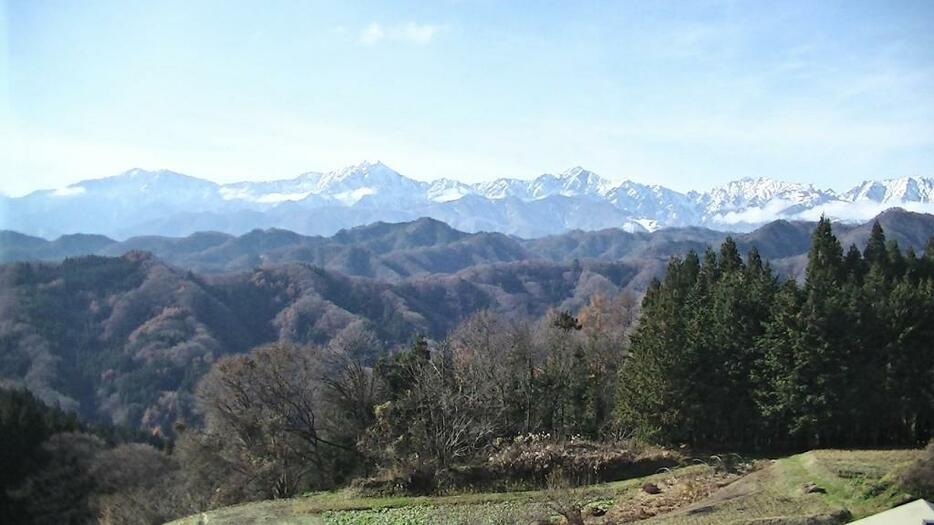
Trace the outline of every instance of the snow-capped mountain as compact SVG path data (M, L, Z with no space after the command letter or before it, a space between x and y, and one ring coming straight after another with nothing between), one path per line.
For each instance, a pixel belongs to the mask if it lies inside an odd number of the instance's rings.
M292 179L263 182L243 182L224 185L220 187L220 195L226 200L239 200L270 204L288 201L298 201L306 198L311 194L315 193L323 174L316 172L309 172Z
M658 229L661 225L668 226L684 226L698 224L700 219L696 205L689 196L677 192L657 185L645 185L631 181L626 181L606 192L606 199L619 209L627 210L643 224L649 230Z
M527 237L550 235L573 229L592 230L615 227L637 232L672 226L703 226L724 230L745 231L778 218L812 220L823 214L842 221L863 221L894 205L914 211L934 212L934 179L915 177L864 182L843 194L809 184L760 178L744 178L707 191L682 193L660 186L629 181L615 182L578 166L558 174L544 174L530 180L504 178L471 184L443 178L428 182L410 179L380 162L365 162L330 172L308 172L287 180L219 184L166 170L152 171L134 169L115 176L79 182L60 189L37 191L20 198L0 198L0 228L49 237L67 233L99 233L116 237L149 234L182 235L203 229L239 234L257 228L281 227L305 234L331 234L340 229L380 221L399 222L424 216L436 218L464 231L496 231Z
M896 179L890 179L882 181L866 181L842 195L845 200L853 202L860 201L870 201L880 203L891 203L895 204L910 203L927 203L934 202L934 179L929 179L913 177L905 177Z
M436 202L448 202L460 199L468 195L474 195L478 193L475 187L455 180L442 178L430 182L426 190L426 196L429 201Z
M774 218L796 218L799 214L840 202L842 199L830 190L820 190L809 184L780 181L764 178L743 178L703 193L692 192L688 194L701 210L702 223L714 226L732 225L740 229L746 229L760 225Z
M327 173L309 172L292 179L263 182L243 182L220 186L220 192L227 201L241 200L261 204L272 204L287 201L300 201L310 198L315 202L329 202L336 205L352 206L369 196L388 194L396 198L402 196L419 195L424 192L424 184L405 177L380 162L365 162Z
M779 202L788 204L788 208L797 207L803 207L810 208L837 198L833 191L816 189L813 185L800 183L786 182L763 178L744 178L713 189L703 194L696 194L696 200L705 210L709 214L724 214L732 212L740 212L750 208L762 208L772 203Z
M588 197L603 198L613 187L612 182L603 178L592 172L579 167L574 167L558 175L544 174L530 181L520 179L502 178L473 185L476 193L490 199L502 199L513 197L525 201L529 201L541 199L556 195L571 197Z

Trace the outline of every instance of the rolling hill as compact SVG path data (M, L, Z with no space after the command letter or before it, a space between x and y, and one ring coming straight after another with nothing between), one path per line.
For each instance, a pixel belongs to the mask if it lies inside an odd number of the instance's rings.
M376 223L340 231L331 237L307 236L280 229L254 230L239 236L215 232L199 232L183 237L141 236L120 242L103 236L80 234L62 236L52 241L8 231L0 232L0 262L27 261L54 261L81 255L119 256L132 251L148 251L174 266L202 273L244 272L258 267L295 262L311 264L350 275L393 281L439 273L451 274L478 265L526 261L547 261L563 263L587 259L612 262L621 260L638 261L662 259L720 243L728 233L697 227L667 228L651 232L631 232L617 228L592 231L572 231L558 235L526 239L490 232L466 233L431 218L421 218L410 222L396 223ZM747 233L732 233L742 252L755 246L766 260L783 260L792 275L799 270L791 261L806 253L814 222L777 220ZM892 208L877 217L890 237L902 247L922 252L934 229L934 216ZM871 229L872 221L858 225L836 224L835 229L845 247L852 243L863 247Z

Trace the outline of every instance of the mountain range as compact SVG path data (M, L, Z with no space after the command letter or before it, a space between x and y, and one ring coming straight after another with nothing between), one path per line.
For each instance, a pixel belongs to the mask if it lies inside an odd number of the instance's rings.
M0 232L0 252L7 261L59 261L0 263L0 385L24 385L48 403L79 411L82 416L167 433L178 416L191 416L192 389L203 373L220 357L276 341L320 345L344 330L367 326L387 348L406 343L417 333L440 339L467 317L485 308L503 317L534 320L553 308L577 312L595 296L636 298L665 269L668 257L715 246L728 234L700 227L669 228L653 232L628 232L619 228L588 232L577 231L527 241L498 233L466 233L429 218L403 223L378 223L341 231L330 237L312 237L281 230L256 230L240 236L211 232L176 238L147 236L120 241L97 235L68 235L52 241L8 231ZM733 235L742 253L754 247L782 274L800 278L806 259L814 222L776 220L748 233ZM893 209L876 217L888 239L903 248L934 254L934 216ZM873 223L833 226L843 247L866 245Z
M23 261L55 261L87 255L120 256L134 252L147 252L178 268L206 274L233 273L291 263L304 263L352 276L395 282L420 276L456 273L476 266L527 261L534 262L569 263L578 260L609 262L631 262L643 267L651 261L662 263L672 256L680 256L692 249L700 253L708 246L716 246L731 234L743 253L754 246L783 273L797 277L804 264L814 222L777 220L745 233L729 233L696 226L666 228L650 232L611 228L594 231L577 230L534 239L524 239L496 232L463 232L432 218L421 218L414 221L399 223L379 222L340 231L331 237L308 236L281 229L254 230L239 236L216 232L197 232L184 237L140 236L118 241L102 235L84 234L63 235L52 241L7 230L0 232L0 263ZM934 232L934 216L893 208L875 217L888 233L888 237L904 249L923 251ZM872 222L860 224L835 223L834 229L844 247L854 244L862 248L868 237Z
M342 229L378 222L403 222L430 216L464 232L498 232L530 239L571 231L616 228L635 233L674 227L699 226L718 230L749 231L776 219L814 221L822 214L843 222L862 222L895 205L914 211L934 211L934 179L914 177L865 182L843 193L806 184L747 177L707 191L682 193L660 186L627 181L617 183L577 166L558 175L544 174L531 180L505 178L470 184L444 178L428 182L410 179L383 164L366 162L328 173L310 172L285 180L220 184L165 170L153 171L134 169L112 177L83 181L60 189L36 191L21 197L0 196L0 228L50 238L73 233L99 234L120 239L143 235L184 236L203 230L239 235L258 229L279 228L305 235L331 235Z

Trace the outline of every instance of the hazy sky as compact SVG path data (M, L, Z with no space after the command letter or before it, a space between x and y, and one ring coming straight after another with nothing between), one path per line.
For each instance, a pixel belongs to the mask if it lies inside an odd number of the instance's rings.
M660 183L680 190L703 189L743 176L766 176L844 189L863 179L934 174L934 1L702 2L465 1L388 2L76 1L0 0L0 191L15 196L40 187L60 187L81 179L112 175L132 167L165 168L216 181L288 178L305 171L334 169L363 160L379 160L418 180L445 177L474 181L504 176L527 178L580 165L612 179Z

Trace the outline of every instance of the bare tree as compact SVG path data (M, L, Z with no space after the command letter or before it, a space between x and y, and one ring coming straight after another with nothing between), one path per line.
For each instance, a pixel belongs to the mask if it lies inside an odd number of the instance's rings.
M530 350L522 328L487 311L481 311L464 322L449 338L448 347L458 382L476 404L482 404L485 408L477 414L498 433L512 433L521 429L523 422L527 422L531 392L527 389L533 369Z
M323 363L321 381L326 388L326 394L332 406L331 425L334 434L342 436L351 443L355 442L375 420L374 409L378 402L377 384L370 364L374 358L384 352L382 343L376 338L375 334L361 323L354 323L345 328L327 345L322 354Z
M204 413L205 423L203 439L216 445L219 456L235 475L228 478L249 495L273 497L291 496L306 487L326 487L333 483L328 459L338 450L347 451L348 447L332 440L324 428L325 404L321 350L273 344L256 350L249 354L225 358L217 363L201 382L197 392L200 407Z
M545 492L545 508L564 517L568 525L584 525L583 510L590 501L594 499L594 495L585 490L575 489L565 476L559 471L555 471L548 477L548 486Z

